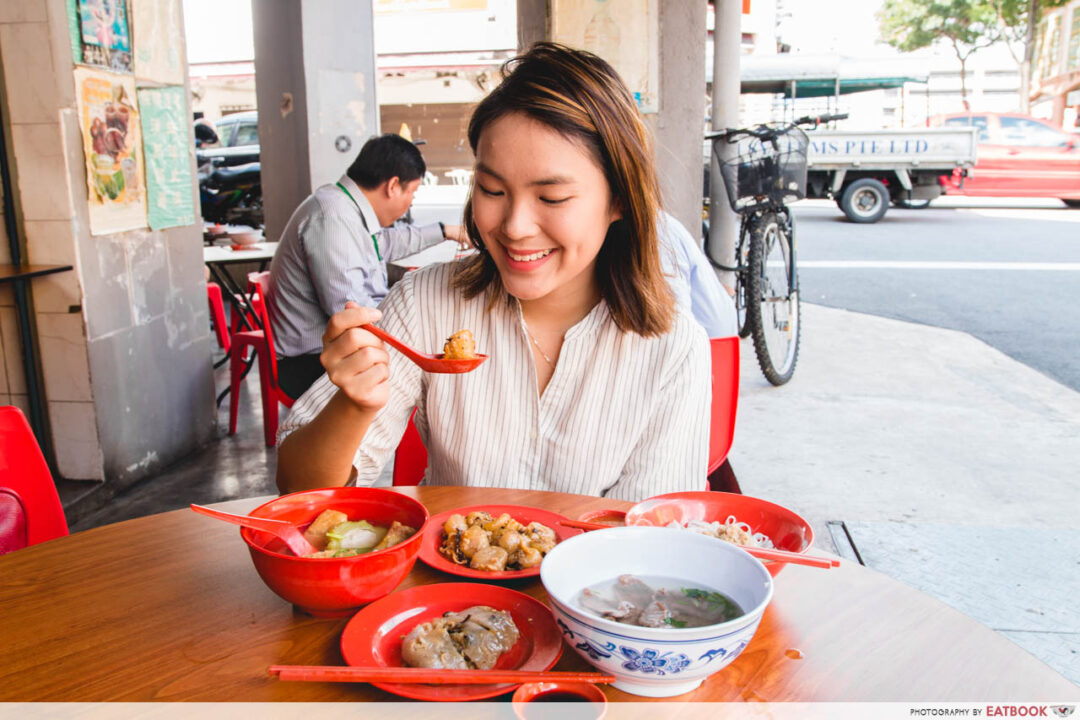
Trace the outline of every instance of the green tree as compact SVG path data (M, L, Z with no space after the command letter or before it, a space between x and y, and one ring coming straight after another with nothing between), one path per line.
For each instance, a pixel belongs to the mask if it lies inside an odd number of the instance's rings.
M879 28L884 41L903 52L909 52L928 47L938 42L944 42L951 46L960 64L961 76L961 98L965 109L969 108L966 96L966 64L972 55L1002 38L1002 27L995 9L989 0L886 0L878 13Z
M884 41L905 53L927 47L937 42L945 42L952 47L961 66L961 94L964 107L969 108L966 96L966 65L969 58L978 50L1000 41L1005 44L1017 65L1021 77L1020 102L1025 113L1029 108L1029 89L1036 30L1043 9L1062 6L1069 0L886 0L878 14L880 32Z
M1030 110L1030 83L1037 28L1043 9L1062 7L1069 0L986 0L997 16L1002 33L1002 38L1019 69L1021 80L1020 98L1022 111L1026 113Z

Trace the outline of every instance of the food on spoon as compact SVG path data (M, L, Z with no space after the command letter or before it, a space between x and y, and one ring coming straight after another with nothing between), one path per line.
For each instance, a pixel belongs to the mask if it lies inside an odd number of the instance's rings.
M418 625L405 636L402 645L402 658L407 666L437 669L478 669L487 670L493 668L501 654L514 646L520 634L509 613L482 605L471 607L459 612L448 612L436 620Z
M304 532L304 536L318 551L304 557L315 558L333 558L348 557L384 549L402 542L416 533L415 529L394 520L390 527L372 525L365 520L350 521L345 513L332 509L328 509L319 514Z
M443 355L443 359L471 359L476 357L476 345L471 331L467 329L463 329L452 334L447 340L444 346Z
M473 569L494 572L526 569L538 566L546 553L554 547L557 541L554 530L535 521L524 526L505 512L495 519L488 511L470 512L466 517L455 513L446 520L443 527L443 540L439 549L440 553L456 564L467 565Z
M688 587L685 581L667 578L639 578L627 573L610 580L583 589L578 598L579 605L586 610L607 619L626 624L658 628L691 628L723 623L745 614L734 600L719 592L702 588Z
M724 523L718 521L708 522L693 520L683 523L673 520L665 527L687 529L705 535L718 538L738 545L773 549L774 545L771 539L763 533L752 533L749 524L737 520L735 516L729 515Z

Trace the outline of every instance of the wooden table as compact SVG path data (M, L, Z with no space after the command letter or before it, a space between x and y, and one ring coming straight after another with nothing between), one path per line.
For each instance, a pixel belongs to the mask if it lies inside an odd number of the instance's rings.
M269 590L257 576L237 529L184 509L96 528L0 557L0 701L324 701L401 700L365 684L282 683L266 675L270 664L343 664L338 641L347 619L317 619L299 613ZM1029 701L1076 702L1080 689L1000 635L930 597L868 569L846 562L831 571L789 565L777 578L774 597L751 644L735 662L678 701ZM574 517L585 511L603 508L625 509L629 503L582 496L510 490L418 487L400 490L421 500L432 513L477 503L531 504ZM418 563L401 587L457 580ZM590 669L569 646L555 669ZM545 597L538 579L510 585L539 598ZM233 513L247 511L266 498L219 504ZM610 700L647 700L605 687Z

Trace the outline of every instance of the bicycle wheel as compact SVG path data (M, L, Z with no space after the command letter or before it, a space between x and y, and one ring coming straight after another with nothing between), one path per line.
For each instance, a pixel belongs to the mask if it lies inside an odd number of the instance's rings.
M794 273L789 273L793 260L788 239L778 218L773 213L766 213L758 218L751 232L747 278L747 324L750 328L759 365L767 380L778 387L792 378L798 356L801 329L799 295L789 282L789 277L795 277Z

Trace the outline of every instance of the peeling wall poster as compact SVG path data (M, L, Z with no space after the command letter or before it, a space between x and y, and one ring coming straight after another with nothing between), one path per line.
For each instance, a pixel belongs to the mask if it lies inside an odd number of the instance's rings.
M88 201L91 234L99 235L146 226L146 200L140 122L135 93L134 78L85 68L75 68L74 73L80 122L87 168Z
M183 46L183 33L181 29L181 12L179 0L131 0L131 23L134 48L134 71L137 79L172 85L182 85L184 81Z
M117 72L131 73L133 68L127 6L126 0L78 0L79 17L82 43L82 63L105 67Z
M185 87L139 88L138 103L142 116L142 130L145 154L148 218L150 227L155 230L170 227L192 225L195 221L194 195L191 169L189 127Z

